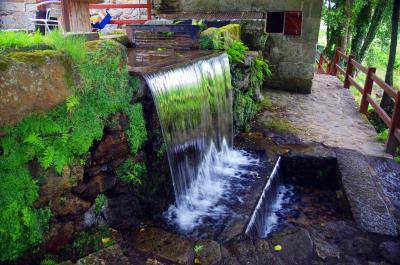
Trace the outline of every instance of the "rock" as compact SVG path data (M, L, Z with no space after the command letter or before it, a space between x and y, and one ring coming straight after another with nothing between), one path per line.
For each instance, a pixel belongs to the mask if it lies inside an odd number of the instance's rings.
M43 207L47 206L49 202L59 197L63 194L71 189L73 183L71 177L63 174L60 176L55 172L54 168L50 168L45 174L44 181L40 186L40 195L38 199L35 203L35 207Z
M77 261L76 265L101 265L105 264L126 265L130 265L129 259L125 256L121 248L118 244L109 247L101 250L95 253L89 255Z
M178 235L166 232L163 230L155 228L146 228L143 232L138 231L135 236L134 243L135 248L139 251L147 254L148 255L153 255L159 258L164 259L176 264L190 264L194 259L192 243L188 240Z
M342 250L353 255L367 255L373 252L374 244L369 240L365 238L361 237L356 237L352 239L346 239L341 242L340 246Z
M286 234L285 233L272 235L271 239L267 241L274 246L279 245L282 247L282 251L276 251L275 254L284 264L297 264L301 265L305 264L309 264L313 256L314 250L314 246L310 235L308 231L304 229L300 229L300 230Z
M67 82L70 77L70 69L65 62L64 57L60 52L49 50L41 50L30 52L17 52L9 54L0 58L0 127L8 123L15 124L20 121L26 116L35 112L40 112L48 110L64 102L67 97L72 95Z
M57 253L58 254L61 249L67 244L73 241L73 235L75 231L74 224L75 223L71 221L63 223L62 223L58 223L52 226L51 229L49 233L49 238L50 239L45 242L44 246L47 252L53 253Z
M70 193L66 194L66 195L56 198L52 200L52 214L56 217L63 217L71 215L77 215L82 214L91 207L91 203L80 198Z
M83 191L81 193L82 197L87 198L94 198L97 194L106 192L114 187L116 183L116 176L114 175L109 174L105 172L101 172L101 173L91 178L89 182L85 184Z
M397 236L396 223L388 209L389 208L384 197L380 184L376 182L377 176L371 171L368 163L363 155L357 151L342 149L337 149L336 153L340 172L341 182L347 198L350 205L351 211L357 225L366 231L386 235Z
M233 240L226 245L222 248L223 258L223 264L271 264L278 265L282 264L280 260L278 260L273 250L273 246L265 240L248 240L239 241Z
M391 263L396 264L400 264L400 243L398 242L389 241L385 242L382 242L379 246L379 251L382 256L383 257L388 261Z
M143 217L143 212L140 201L131 193L127 193L129 194L124 194L113 197L107 199L107 202L102 212L106 222L109 226L118 229L130 229L139 227L140 222L137 217Z
M216 242L212 240L200 240L196 242L195 247L195 257L199 259L201 264L204 265L211 265L218 264L221 260L222 258L220 245ZM196 247L200 248L199 249L196 253Z
M93 153L93 157L97 164L103 164L111 161L117 158L127 156L130 152L129 147L127 141L127 135L123 132L117 132L117 133L105 135L99 144L95 149Z

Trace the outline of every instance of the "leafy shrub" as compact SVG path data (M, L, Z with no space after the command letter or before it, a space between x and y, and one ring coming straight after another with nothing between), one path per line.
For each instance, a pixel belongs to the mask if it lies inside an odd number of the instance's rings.
M116 173L118 178L122 181L127 183L136 184L141 184L140 176L146 171L146 167L144 163L142 161L141 163L137 162L130 158L129 158L117 169Z
M67 250L71 250L72 253L75 257L80 258L85 256L91 253L96 252L104 248L114 245L116 242L112 238L112 234L111 230L107 227L103 226L95 226L87 231L83 231L77 234L76 238L72 244L67 246Z
M49 210L43 209L38 210L32 207L33 202L38 198L38 187L35 182L30 176L27 169L24 167L12 170L0 170L0 178L2 185L0 192L0 202L1 206L0 213L0 261L14 260L29 248L41 242L43 238L43 234L48 228L47 223L51 215Z
M130 101L134 88L131 84L131 79L124 64L120 62L125 60L125 54L120 44L111 41L101 42L95 42L95 49L88 50L82 40L61 38L60 35L50 35L51 45L58 49L63 49L74 63L79 72L81 78L80 87L71 87L75 92L74 96L68 98L66 102L45 113L31 115L25 118L15 126L5 126L0 130L6 132L7 136L0 138L0 179L3 184L0 194L0 261L15 260L26 250L41 242L50 216L47 210L36 210L32 206L38 195L38 186L29 175L26 165L30 160L37 160L44 169L54 166L57 172L61 172L64 166L81 157L86 155L94 140L100 140L103 134L103 129L108 116L128 108L128 115L132 123L128 131L132 153L137 151L146 137L146 132L142 115L141 105L130 106ZM82 57L81 52L87 54Z
M102 209L105 204L106 200L106 196L104 194L101 194L97 195L97 196L95 200L95 214L98 215L100 214Z
M249 48L241 41L237 40L233 40L229 46L225 47L226 50L230 61L232 62L239 63L243 63L243 60L245 56L245 52L249 50Z
M379 133L378 132L377 138L379 141L386 142L388 138L388 129L386 129L384 130Z
M127 130L128 141L132 154L135 154L144 143L147 139L147 133L145 125L145 121L143 113L142 104L134 104L136 105L131 105L126 108L126 112L128 117L129 122L129 126Z

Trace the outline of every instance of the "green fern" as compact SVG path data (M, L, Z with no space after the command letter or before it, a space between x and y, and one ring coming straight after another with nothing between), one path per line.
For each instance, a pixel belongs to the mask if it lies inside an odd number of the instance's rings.
M68 111L72 111L72 109L79 105L79 98L76 96L71 96L66 99L67 112Z

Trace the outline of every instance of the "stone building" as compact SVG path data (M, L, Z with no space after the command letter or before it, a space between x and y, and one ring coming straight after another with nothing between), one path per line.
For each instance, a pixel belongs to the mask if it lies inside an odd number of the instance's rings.
M251 24L251 31L249 35L254 37L253 42L261 41L261 34L253 34L255 30L261 30L265 29L268 34L267 40L262 48L265 56L269 59L273 76L265 85L270 87L283 89L295 92L305 93L309 93L311 89L314 70L315 51L318 38L322 6L322 0L161 0L160 7L164 13L189 13L185 15L190 17L190 13L198 14L202 12L206 13L213 12L216 17L228 18L230 15L233 19L239 17L237 21L245 23L244 32ZM249 19L256 19L249 23L244 22ZM246 14L239 14L236 12L249 12Z
M33 29L34 27L33 23L28 18L35 18L35 9L33 8L36 0L0 0L0 29Z

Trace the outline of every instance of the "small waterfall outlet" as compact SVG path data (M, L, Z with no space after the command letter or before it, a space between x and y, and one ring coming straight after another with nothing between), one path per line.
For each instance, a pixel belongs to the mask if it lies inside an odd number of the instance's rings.
M212 220L214 225L233 213L228 205L232 200L241 201L235 194L244 187L240 180L256 174L252 169L260 162L247 151L233 149L232 91L230 70L228 56L224 53L207 59L200 60L178 68L150 74L144 76L153 96L159 117L166 146L175 193L176 201L165 214L168 221L184 233L191 233L196 227Z

